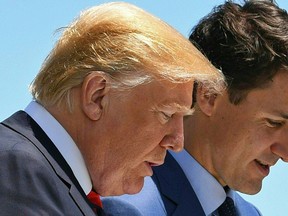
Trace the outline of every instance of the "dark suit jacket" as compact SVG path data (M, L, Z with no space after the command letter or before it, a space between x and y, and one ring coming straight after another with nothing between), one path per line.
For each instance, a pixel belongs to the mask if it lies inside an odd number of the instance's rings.
M185 215L194 216L206 216L199 201L194 191L180 166L179 165L169 152L167 152L164 165L157 167L153 167L154 174L152 177L160 193L166 209L168 216L187 216Z
M168 152L165 160L165 164L154 169L154 174L152 177L160 193L166 209L167 215L180 216L204 216L205 214L203 209L193 189L184 173L179 165L170 153ZM239 194L235 192L234 196L236 209L239 216L260 216L261 214L255 206L248 202L243 199Z
M37 124L24 111L19 111L9 118L0 124L0 205L1 215L58 215L95 215L83 191L69 166L52 142Z

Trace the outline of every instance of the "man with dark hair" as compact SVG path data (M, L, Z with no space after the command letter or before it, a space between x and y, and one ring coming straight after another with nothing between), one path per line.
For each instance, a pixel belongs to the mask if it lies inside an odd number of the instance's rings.
M179 153L169 153L166 157L164 165L153 168L154 174L151 178L146 178L144 188L139 194L132 196L124 195L121 199L136 206L145 216L152 216L171 215L175 216L228 215L260 215L259 211L252 205L244 200L236 191L248 194L257 194L261 189L263 180L269 173L271 166L275 165L279 159L288 162L288 57L288 16L285 10L280 9L273 1L247 1L242 5L228 1L213 10L210 14L203 18L193 30L189 38L191 42L199 48L217 68L222 70L226 78L228 85L227 90L222 94L209 94L210 90L204 85L198 85L194 95L194 114L184 120L185 150ZM117 199L111 198L103 201L106 207L116 206ZM113 216L113 209L109 208Z

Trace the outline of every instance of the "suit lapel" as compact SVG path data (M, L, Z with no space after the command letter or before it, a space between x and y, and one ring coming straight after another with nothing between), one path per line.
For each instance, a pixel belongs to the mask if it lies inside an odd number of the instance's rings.
M176 161L168 151L165 161L164 165L158 167L154 167L154 174L152 177L160 192L167 212L168 216L181 216L185 215L198 216L205 216L204 212L198 199L193 189L181 168Z
M71 196L75 203L83 213L85 215L95 215L91 208L89 208L89 203L82 189L74 175L71 169L63 157L52 142L44 132L31 117L24 112L20 110L2 123L16 132L22 135L33 143L33 144L40 152L46 159L52 167L56 174L65 184L69 189L70 196Z

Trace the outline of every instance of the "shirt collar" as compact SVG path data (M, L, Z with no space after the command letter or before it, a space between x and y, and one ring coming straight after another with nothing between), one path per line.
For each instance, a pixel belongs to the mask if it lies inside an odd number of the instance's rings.
M221 184L203 167L185 150L178 153L170 152L182 169L194 190L203 209L206 215L211 215L225 200L226 194ZM234 198L233 191L229 190L228 194L233 200Z
M52 141L69 165L82 188L86 195L90 192L92 188L92 183L88 171L81 153L77 146L71 137L65 129L61 125L43 106L36 102L32 100L25 109L25 112L31 116L37 123Z

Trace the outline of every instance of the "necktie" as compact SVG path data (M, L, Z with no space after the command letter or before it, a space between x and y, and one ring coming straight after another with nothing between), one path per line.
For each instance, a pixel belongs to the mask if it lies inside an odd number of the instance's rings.
M97 211L97 209L102 208L103 208L102 203L100 199L100 197L95 191L91 190L91 191L87 196L87 197L89 200L94 206L95 211Z
M234 205L233 199L229 197L226 197L225 201L223 202L221 206L217 209L218 211L219 216L237 216L236 209Z

